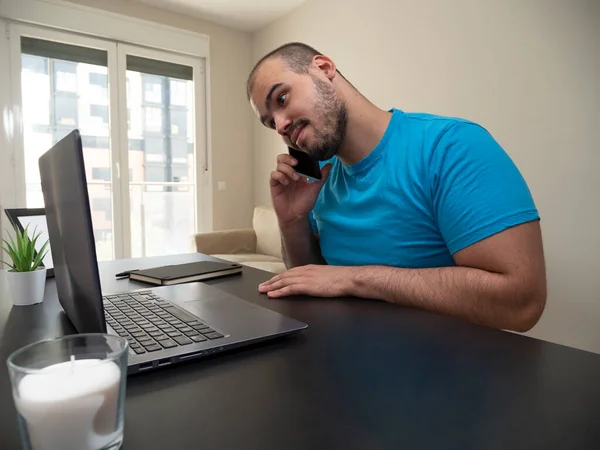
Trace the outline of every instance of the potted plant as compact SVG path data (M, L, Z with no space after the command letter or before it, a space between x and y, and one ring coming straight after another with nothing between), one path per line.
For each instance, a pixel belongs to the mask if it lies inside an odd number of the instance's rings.
M39 252L35 250L38 239L40 238L41 232L37 232L37 228L33 230L33 235L29 237L28 226L23 230L16 230L16 240L9 236L9 241L4 238L2 248L6 254L10 257L11 263L4 261L2 262L11 268L6 271L6 277L12 297L14 305L32 305L42 302L44 295L46 276L46 268L40 264L47 253L48 241L43 244Z

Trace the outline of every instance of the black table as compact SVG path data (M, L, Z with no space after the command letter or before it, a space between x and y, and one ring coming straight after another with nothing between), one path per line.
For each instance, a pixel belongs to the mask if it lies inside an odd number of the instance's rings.
M254 449L259 450L306 449L600 449L600 356L506 332L479 327L458 320L378 302L355 299L304 299L269 300L257 292L257 285L271 276L265 272L246 267L243 275L208 282L238 296L308 323L310 327L300 334L261 345L134 376L128 378L124 450L180 449ZM54 280L48 280L44 303L29 307L11 307L4 285L0 302L0 356L4 362L12 351L32 341L75 332L57 301ZM123 270L204 259L202 254L106 262L99 265L105 294L143 286L131 281L115 281L114 274ZM19 435L6 367L0 369L0 449L19 449Z

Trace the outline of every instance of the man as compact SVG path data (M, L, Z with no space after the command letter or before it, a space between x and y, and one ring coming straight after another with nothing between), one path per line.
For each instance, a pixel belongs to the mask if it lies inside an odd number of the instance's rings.
M526 183L510 158L483 127L465 120L379 109L363 96L337 70L333 61L307 45L292 42L272 51L257 63L248 80L248 97L262 124L278 132L286 145L303 151L322 162L322 182L309 182L294 171L295 160L287 153L280 154L270 178L271 195L282 236L282 248L288 270L258 287L272 299L297 294L326 297L352 296L382 300L453 316L495 328L525 331L533 327L543 312L546 299L545 267L538 213Z

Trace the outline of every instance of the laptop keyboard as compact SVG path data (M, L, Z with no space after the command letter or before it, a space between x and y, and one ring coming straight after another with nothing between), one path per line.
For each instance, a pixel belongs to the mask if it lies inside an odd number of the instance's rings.
M187 345L197 342L202 342L222 338L223 336L194 316L178 308L150 291L103 296L106 323L120 336L128 340L131 348L136 354L140 354Z

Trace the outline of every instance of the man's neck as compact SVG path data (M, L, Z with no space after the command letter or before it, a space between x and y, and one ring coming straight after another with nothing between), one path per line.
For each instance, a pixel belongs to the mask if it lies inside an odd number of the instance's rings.
M383 137L391 119L391 113L383 110L377 107L364 97L352 89L352 91L345 94L345 99L348 116L345 138L337 154L337 156L344 165L351 165L357 163L368 155L377 145Z

